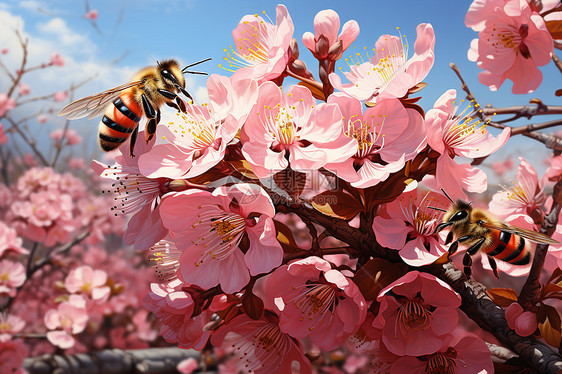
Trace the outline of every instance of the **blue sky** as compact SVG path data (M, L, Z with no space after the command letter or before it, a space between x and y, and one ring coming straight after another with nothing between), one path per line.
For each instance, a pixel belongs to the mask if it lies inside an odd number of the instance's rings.
M50 55L49 48L60 48L59 52L69 60L68 66L47 74L48 78L40 77L33 83L44 85L51 90L59 83L61 91L70 80L75 81L86 74L101 73L100 77L79 90L76 96L85 96L122 83L139 68L158 60L173 57L186 64L209 56L214 59L200 67L208 73L231 74L218 66L225 54L222 50L233 43L231 33L243 15L266 12L274 21L276 2L243 0L239 1L158 0L89 0L89 8L98 10L99 17L97 21L101 34L82 16L85 12L85 2L77 0L21 1L8 0L0 3L0 25L7 18L20 18L24 29L31 39L48 46L40 50ZM511 82L507 81L496 93L478 83L476 64L467 60L466 55L470 41L478 35L463 24L470 1L451 0L339 1L290 1L284 1L295 24L294 36L299 42L302 58L314 75L317 71L312 56L300 41L304 32L313 31L313 18L318 11L329 8L334 9L340 16L341 24L350 19L357 20L362 31L353 45L360 51L365 47L372 48L379 35L387 33L395 34L398 26L406 36L411 47L415 41L415 28L420 22L432 23L436 33L435 65L426 79L428 86L421 91L422 96L421 105L427 111L441 94L450 87L461 91L459 82L448 64L455 61L481 104L491 103L497 106L524 104L534 97L539 97L547 104L559 104L561 100L552 93L559 88L559 73L552 63L540 69L547 78L537 92L527 95L511 95ZM541 149L541 145L521 137L513 140L513 146L501 151L499 157L514 154L514 147L525 153ZM192 92L201 97L205 78L194 77L188 82ZM114 67L108 63L126 52L126 56ZM0 36L0 47L7 43L5 37ZM534 166L541 167L538 157ZM0 90L6 85L0 80ZM544 117L538 121L554 119ZM95 129L97 121L90 126Z

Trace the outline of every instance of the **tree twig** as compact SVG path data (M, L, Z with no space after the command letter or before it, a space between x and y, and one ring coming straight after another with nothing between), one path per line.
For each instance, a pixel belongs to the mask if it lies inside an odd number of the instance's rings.
M561 73L562 73L562 62L558 56L556 54L552 53L552 60L553 62Z

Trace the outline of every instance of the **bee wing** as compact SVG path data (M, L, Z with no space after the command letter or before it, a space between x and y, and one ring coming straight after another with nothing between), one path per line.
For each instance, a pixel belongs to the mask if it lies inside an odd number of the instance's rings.
M532 230L528 230L520 227L508 225L504 223L496 224L489 222L485 222L482 226L490 229L494 229L508 232L525 238L533 242L545 244L560 244L559 242L544 234Z
M66 116L66 118L70 120L82 118L86 116L91 119L100 115L103 114L109 104L119 97L122 91L142 84L141 80L140 81L130 82L94 95L80 99L69 104L59 111L58 116Z

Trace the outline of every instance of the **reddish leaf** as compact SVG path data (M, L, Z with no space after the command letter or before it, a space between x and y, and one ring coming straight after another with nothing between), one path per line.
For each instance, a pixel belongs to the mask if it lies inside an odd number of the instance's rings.
M547 284L542 290L541 294L543 295L560 293L562 290L562 286L555 284Z
M245 313L251 318L255 320L260 319L263 314L264 310L264 304L262 300L251 292L252 291L247 291L242 297L242 308Z
M250 164L245 160L231 160L233 161L228 161L229 164L241 174L246 177L252 179L259 179L254 173L252 169Z
M274 222L277 234L277 239L281 245L285 253L296 253L302 251L298 246L295 241L291 230L284 224L278 221L274 220Z
M555 91L555 96L562 96L562 89L559 89Z
M554 20L550 21L546 21L546 24L547 28L551 35L553 39L562 39L562 20Z
M413 87L408 90L408 94L411 94L417 92L421 90L427 86L427 83L423 82L420 82Z
M366 300L374 300L378 295L381 290L402 276L407 273L407 265L400 263L394 263L378 258L370 260L363 266L357 270L353 281L356 283Z
M312 203L313 207L324 214L329 216L346 220L350 220L360 212L364 211L363 205L352 196L340 191L327 191L315 196Z
M537 317L538 327L542 337L548 344L554 347L558 348L560 345L562 335L561 334L561 322L560 317L557 311L554 307L545 304L541 304L537 313Z
M498 305L502 307L506 307L517 301L518 297L517 293L513 289L507 288L491 288L486 291L489 297Z
M272 177L278 187L285 191L294 199L298 198L302 192L305 186L307 177L305 173L303 173L287 168L277 173Z
M326 101L326 97L323 91L319 89L315 86L302 81L298 83L298 85L306 87L310 90L314 98L315 98L322 101Z

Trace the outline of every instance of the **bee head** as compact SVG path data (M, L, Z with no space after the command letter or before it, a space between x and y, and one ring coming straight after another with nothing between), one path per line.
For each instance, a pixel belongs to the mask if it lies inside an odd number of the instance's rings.
M158 63L158 69L163 80L168 86L173 87L179 86L184 87L185 83L179 64L176 60L170 59Z

